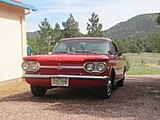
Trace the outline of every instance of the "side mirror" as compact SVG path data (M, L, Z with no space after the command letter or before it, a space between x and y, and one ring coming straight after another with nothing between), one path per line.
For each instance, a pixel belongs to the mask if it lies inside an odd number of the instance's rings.
M108 54L112 54L112 53L109 49Z
M118 55L116 56L121 56L123 54L120 52L115 53Z

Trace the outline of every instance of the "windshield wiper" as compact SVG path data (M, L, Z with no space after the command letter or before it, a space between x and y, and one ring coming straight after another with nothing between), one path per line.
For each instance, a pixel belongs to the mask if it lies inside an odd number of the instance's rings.
M88 54L86 53L90 54L88 53L95 54L100 54L97 52L93 52L86 50L78 50L70 52L66 51L57 51L52 53L71 53L69 54L81 53Z
M55 51L57 52L52 52L55 53L69 53L66 51Z
M79 53L89 53L96 54L100 54L97 52L92 52L88 50L77 50L72 52Z
M72 52L79 53L91 53L91 51L83 50L76 50Z

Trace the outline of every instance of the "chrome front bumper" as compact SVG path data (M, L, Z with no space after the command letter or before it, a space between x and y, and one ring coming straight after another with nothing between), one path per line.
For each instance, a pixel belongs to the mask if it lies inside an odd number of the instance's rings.
M82 79L98 79L107 80L110 78L107 76L86 76L72 75L46 75L32 74L25 74L21 77L24 78L37 78L42 79L57 78L67 78Z

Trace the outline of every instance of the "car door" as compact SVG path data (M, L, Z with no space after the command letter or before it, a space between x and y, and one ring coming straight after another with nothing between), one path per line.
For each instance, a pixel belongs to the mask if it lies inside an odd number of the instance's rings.
M117 80L121 78L122 77L123 77L124 68L125 62L122 58L121 54L118 49L115 43L113 42L111 42L111 49L110 47L112 56L112 61L114 64L115 73L116 73L115 79Z

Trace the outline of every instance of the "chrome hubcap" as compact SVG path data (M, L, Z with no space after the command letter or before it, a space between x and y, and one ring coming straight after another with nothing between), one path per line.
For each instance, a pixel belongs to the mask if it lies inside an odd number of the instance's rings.
M111 94L112 88L112 84L110 80L109 81L107 87L107 93L109 97Z

